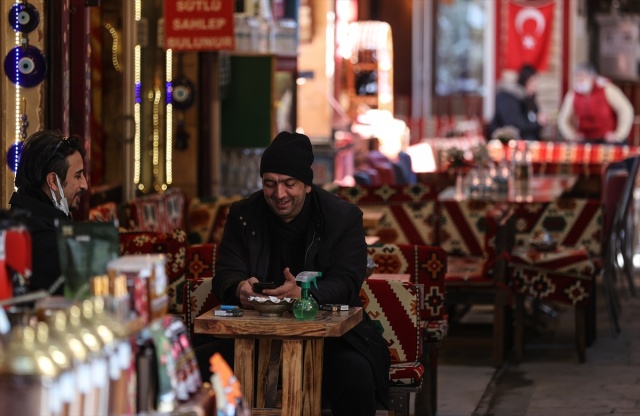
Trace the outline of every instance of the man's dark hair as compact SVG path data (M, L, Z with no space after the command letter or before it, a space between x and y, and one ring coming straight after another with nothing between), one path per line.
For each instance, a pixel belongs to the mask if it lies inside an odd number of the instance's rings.
M518 78L517 83L522 86L525 86L528 80L532 77L537 73L537 70L532 65L526 64L521 67L519 72L518 74Z
M78 151L84 160L86 152L80 137L76 136L63 136L59 131L43 130L35 133L25 139L15 179L15 185L21 193L31 189L41 189L46 181L46 177L49 172L55 172L64 184L69 166L67 157Z

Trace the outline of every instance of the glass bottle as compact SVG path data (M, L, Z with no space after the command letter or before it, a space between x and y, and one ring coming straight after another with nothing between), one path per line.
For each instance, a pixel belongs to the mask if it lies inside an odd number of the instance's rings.
M16 326L12 331L11 337L0 363L0 415L48 415L55 412L59 396L55 391L58 380L60 369L51 358L46 351L37 345L35 328L29 326Z

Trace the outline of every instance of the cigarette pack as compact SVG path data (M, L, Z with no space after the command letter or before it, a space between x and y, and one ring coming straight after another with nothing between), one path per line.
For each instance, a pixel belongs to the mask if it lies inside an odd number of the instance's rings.
M236 317L244 315L242 309L237 308L239 309L234 309L226 310L218 309L214 310L214 315L216 316L229 317Z
M348 311L349 309L349 305L343 304L324 304L326 305L322 305L321 309L323 310L336 312L339 311Z

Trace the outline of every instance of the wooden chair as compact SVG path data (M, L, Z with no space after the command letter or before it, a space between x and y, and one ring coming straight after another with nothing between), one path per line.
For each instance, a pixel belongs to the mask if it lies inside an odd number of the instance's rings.
M368 253L375 265L374 273L382 276L407 274L410 282L419 285L422 290L420 313L423 352L420 359L425 372L423 386L416 398L416 414L437 414L438 360L438 351L440 343L447 333L448 325L445 304L445 277L448 259L445 251L437 247L407 244L384 244L368 247Z
M185 262L185 283L183 291L184 307L184 321L188 329L188 333L193 339L194 331L194 322L196 317L217 306L221 303L212 291L212 279L215 273L215 267L218 251L218 244L214 243L206 243L204 244L195 244L188 247Z
M616 288L617 275L620 271L625 275L629 291L632 296L636 296L636 290L633 277L633 216L629 215L633 208L633 193L636 186L637 176L640 165L640 157L636 156L609 165L605 172L605 182L610 183L616 183L616 179L622 175L624 182L620 193L611 195L611 199L603 199L604 212L612 215L611 223L604 223L610 231L606 236L603 253L603 286L606 304L612 326L612 332L615 337L620 331L618 318L621 312L621 305Z
M510 290L507 277L508 269L508 254L515 241L515 218L513 211L504 206L497 206L493 203L480 201L459 201L455 204L443 204L441 219L441 245L448 253L448 268L445 281L447 295L446 299L451 311L457 305L466 305L466 312L474 305L493 305L492 336L492 361L495 366L502 366L512 337L509 334L514 322L510 318L511 311L509 306ZM450 321L456 321L456 316L450 316Z
M415 283L395 280L377 279L366 279L363 285L360 294L365 311L377 325L388 344L391 357L390 382L390 415L409 415L410 405L410 397L412 393L420 394L428 392L428 388L423 381L425 370L421 361L422 349L422 341L420 319L420 307L421 301L420 288ZM419 413L416 409L416 414L429 414L423 412Z

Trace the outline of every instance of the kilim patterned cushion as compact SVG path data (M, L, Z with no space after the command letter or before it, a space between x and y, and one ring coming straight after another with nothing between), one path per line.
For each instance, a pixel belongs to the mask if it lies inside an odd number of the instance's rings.
M185 259L187 248L186 232L177 229L169 233L145 232L141 231L120 233L120 252L122 255L129 254L164 254L166 258L166 269L168 281L169 313L181 314L183 311L182 287L185 279Z
M437 188L424 184L414 185L384 185L373 187L358 186L338 188L337 195L361 208L369 208L385 214L377 227L367 230L367 234L378 236L381 244L409 244L432 245L436 236L435 227L437 223L435 216L435 208L437 197Z
M164 203L158 193L137 198L129 202L125 208L125 224L121 225L129 230L138 231L165 232L166 218Z
M502 211L505 207L497 206L495 203L481 200L466 200L462 201L445 201L441 203L440 232L439 244L449 255L467 255L485 257L492 254L491 238L495 236L495 228L491 229L487 221L489 217L494 217L497 211Z
M89 210L89 221L112 222L118 220L118 211L116 203L112 202L108 202L94 207Z
M215 263L217 255L218 244L197 244L191 246L187 249L186 272L186 283L184 287L184 296L185 301L184 314L184 320L189 330L189 334L193 335L193 325L196 317L220 304L220 302L212 291L212 278L215 272Z
M185 229L185 220L186 198L183 192L180 189L174 188L166 191L162 196L162 201L164 204L164 211L166 216L165 221L166 226L164 231L169 232L176 229Z
M415 385L421 382L424 370L420 360L422 352L419 309L420 305L420 291L418 286L413 283L394 280L368 279L363 283L360 294L364 309L380 330L389 347L391 357L392 369L390 376L392 384Z
M555 250L548 252L539 252L535 249L524 247L518 247L513 251L510 265L513 269L512 277L514 287L517 293L525 294L544 301L550 300L570 305L586 304L593 291L595 271L595 267L588 254L583 248L559 247Z
M222 197L209 201L203 201L196 198L192 200L189 206L187 217L187 227L191 237L195 242L202 243L220 243L227 215L230 207L232 203L241 199L241 195L229 197Z
M410 274L411 282L423 286L424 297L420 312L422 321L439 321L446 317L445 300L445 278L448 260L447 254L441 248L429 246L397 244L384 244L386 245L368 247L368 254L376 265L374 273L385 274Z
M545 231L551 234L562 246L584 246L592 256L597 257L601 256L602 222L602 205L599 199L560 198L548 204L533 204L529 203L515 206L517 244L521 245L528 244L531 236Z

